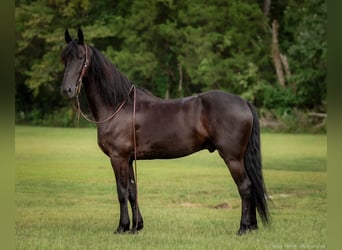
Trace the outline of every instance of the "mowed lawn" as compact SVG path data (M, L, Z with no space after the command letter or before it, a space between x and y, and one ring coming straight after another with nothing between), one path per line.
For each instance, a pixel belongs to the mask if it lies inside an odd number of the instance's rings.
M327 249L327 180L326 135L286 134L262 133L261 138L265 180L269 194L272 198L270 205L272 223L270 227L259 226L259 230L241 237L236 236L240 218L240 199L235 185L223 161L216 152L211 154L205 151L183 158L171 160L138 161L139 202L146 227L137 235L126 234L122 235L112 234L118 225L119 211L114 176L108 159L97 146L96 128L48 128L17 126L15 139L16 157L16 249L222 249ZM221 209L215 208L221 204L229 204Z

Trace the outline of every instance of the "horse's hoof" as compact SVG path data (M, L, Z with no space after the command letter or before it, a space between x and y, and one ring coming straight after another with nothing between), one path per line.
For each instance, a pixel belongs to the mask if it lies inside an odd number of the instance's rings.
M128 231L129 231L129 226L127 227L119 226L116 230L115 232L114 230L114 234L122 234Z
M242 228L241 226L237 233L238 236L241 236L246 234L250 232L251 232L251 230L249 226L243 226Z
M126 232L126 231L119 229L118 229L114 231L114 234L122 234Z
M131 234L137 234L140 232L136 229L133 229L128 232Z
M246 234L250 232L250 230L248 229L239 229L237 233L238 236L241 236Z
M253 230L257 230L258 228L257 224L253 224L255 225L241 226L238 232L237 233L238 236L241 236L248 233L252 232Z
M136 234L143 229L144 226L143 223L137 223L139 224L134 227L133 226L130 232L132 234Z
M139 222L141 223L138 223L136 230L139 231L143 229L144 227L144 226L143 222Z

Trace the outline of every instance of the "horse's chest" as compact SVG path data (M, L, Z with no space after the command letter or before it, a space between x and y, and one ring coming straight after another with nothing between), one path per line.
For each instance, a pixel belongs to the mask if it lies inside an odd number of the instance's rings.
M128 135L127 131L120 133L113 133L115 132L109 133L98 133L98 145L103 152L108 156L119 155L123 155L128 154L126 153L130 151L131 144L132 146L131 137L128 137Z

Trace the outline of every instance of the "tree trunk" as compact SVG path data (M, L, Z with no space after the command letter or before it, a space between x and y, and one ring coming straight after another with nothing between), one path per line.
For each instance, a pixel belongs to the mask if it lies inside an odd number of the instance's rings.
M178 87L179 97L183 97L183 76L182 67L180 63L178 64L179 76L179 82Z
M297 89L296 90L296 85L292 82L290 82L291 78L291 73L288 61L286 55L285 55L281 53L280 54L280 58L283 68L285 72L286 77L287 85L291 87L294 93L296 93Z
M272 25L272 54L273 60L277 75L279 84L284 87L285 87L285 79L283 70L282 65L279 47L278 36L278 24L277 20L273 20Z
M286 78L287 79L291 77L291 73L289 67L288 61L286 55L285 55L281 53L280 54L280 58L283 68L285 72Z
M170 97L170 87L168 82L167 87L165 91L165 99L169 99Z

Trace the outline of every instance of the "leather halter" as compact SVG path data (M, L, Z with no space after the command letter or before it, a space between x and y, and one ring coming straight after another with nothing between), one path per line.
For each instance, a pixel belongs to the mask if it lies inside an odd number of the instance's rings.
M88 47L85 43L84 45L85 51L85 58L83 62L82 68L78 79L76 85L76 93L77 97L80 92L83 78L85 75L88 69L89 65L89 60Z

